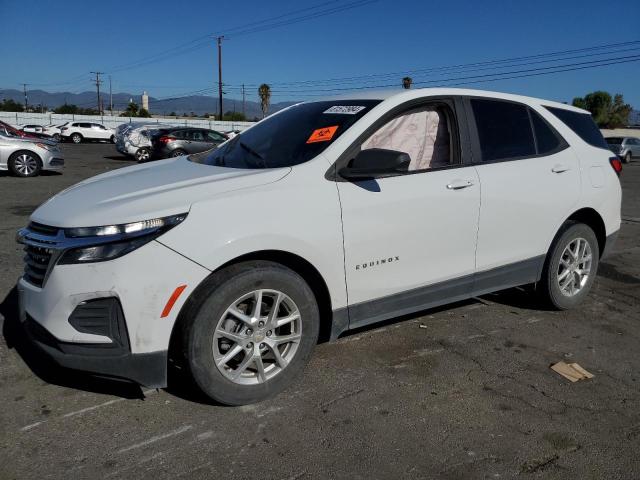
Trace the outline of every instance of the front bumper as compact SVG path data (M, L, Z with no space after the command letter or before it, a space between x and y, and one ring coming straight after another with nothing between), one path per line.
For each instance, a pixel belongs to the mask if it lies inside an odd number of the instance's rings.
M37 322L28 316L24 324L24 331L31 344L35 346L56 364L62 367L86 372L95 375L131 381L149 388L163 388L167 386L167 350L140 354L133 354L129 352L111 352L97 344L89 344L81 345L59 341Z
M172 330L180 310L193 290L211 272L154 240L138 249L115 260L93 263L54 266L41 288L22 277L18 283L21 317L32 341L57 363L63 366L102 375L128 379L149 387L161 387L166 380L166 359ZM78 306L106 298L116 299L121 306L126 342L114 342L113 337L98 330L79 327L72 317ZM186 287L167 316L162 316L163 310L175 289L182 284Z

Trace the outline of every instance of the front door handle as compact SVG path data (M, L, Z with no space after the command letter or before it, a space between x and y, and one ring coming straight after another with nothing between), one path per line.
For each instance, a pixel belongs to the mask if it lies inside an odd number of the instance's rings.
M562 173L571 169L569 166L562 164L557 164L550 170L554 173Z
M474 185L474 183L470 180L455 179L446 185L446 188L450 190L458 190L470 187Z

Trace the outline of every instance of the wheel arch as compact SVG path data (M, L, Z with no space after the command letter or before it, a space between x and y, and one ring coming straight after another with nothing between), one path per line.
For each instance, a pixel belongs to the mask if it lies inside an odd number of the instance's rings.
M174 359L179 356L183 337L185 333L183 327L193 314L200 293L204 288L208 287L208 283L214 274L225 268L238 263L249 261L269 261L280 264L294 271L304 279L312 290L318 304L320 319L319 344L330 340L333 321L333 313L330 293L327 283L316 267L306 259L294 253L278 250L262 250L241 255L234 258L221 265L207 276L200 283L191 293L183 305L177 317L172 330L169 343L169 356Z
M598 242L599 253L601 257L605 250L607 238L605 224L601 215L594 209L589 207L585 207L576 211L567 218L563 224L569 221L573 221L586 224L594 231Z

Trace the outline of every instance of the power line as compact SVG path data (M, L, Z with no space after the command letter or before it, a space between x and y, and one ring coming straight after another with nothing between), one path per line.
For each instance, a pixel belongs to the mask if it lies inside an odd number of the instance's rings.
M139 67L162 61L177 55L182 55L207 46L212 37L227 36L231 32L233 37L280 27L318 18L373 3L380 0L357 0L340 6L320 9L330 4L337 3L337 0L333 0L305 8L293 11L263 20L215 32L196 38L189 42L127 64L118 65L110 69L110 74ZM313 10L320 10L316 12L294 16L294 15ZM292 15L292 18L286 20L272 21L284 18Z

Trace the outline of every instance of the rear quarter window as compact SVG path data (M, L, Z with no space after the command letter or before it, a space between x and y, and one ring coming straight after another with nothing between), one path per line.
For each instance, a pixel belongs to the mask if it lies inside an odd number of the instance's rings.
M561 108L557 108L545 106L545 108L558 118L583 140L590 145L608 150L608 146L605 140L590 114L571 111Z

